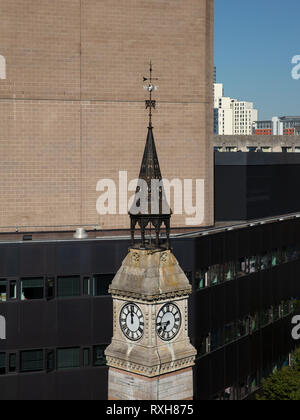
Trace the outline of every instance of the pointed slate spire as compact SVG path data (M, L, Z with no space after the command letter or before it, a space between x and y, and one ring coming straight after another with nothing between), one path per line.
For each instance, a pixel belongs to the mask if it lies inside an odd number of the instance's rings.
M153 130L151 124L148 128L148 133L141 166L139 178L145 180L149 184L152 179L157 179L161 180L162 178L158 158L154 139Z
M147 138L139 176L139 181L135 196L134 202L129 213L131 221L131 230L132 246L134 246L134 238L135 228L138 223L141 231L141 244L138 246L143 249L153 248L153 244L147 244L145 238L145 231L148 226L153 226L156 234L155 247L170 249L169 241L171 212L166 199L162 183L162 177L156 149L153 132L152 121L152 108L155 108L156 102L152 100L152 92L155 88L152 84L152 66L150 62L150 78L143 81L149 80L150 84L147 88L150 94L150 100L146 100L146 109L149 108L149 122ZM164 245L161 240L161 228L164 223L165 224L167 241Z

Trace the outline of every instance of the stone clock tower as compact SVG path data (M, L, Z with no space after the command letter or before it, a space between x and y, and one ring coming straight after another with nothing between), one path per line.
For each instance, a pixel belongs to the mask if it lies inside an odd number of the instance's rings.
M191 286L170 248L169 237L171 211L166 211L164 191L162 187L155 188L154 180L158 181L162 179L153 135L152 120L152 109L156 107L151 95L154 88L152 76L152 68L150 64L150 77L144 79L150 81L147 87L151 99L146 101L146 108L149 108L149 121L148 134L139 179L145 182L137 186L136 198L140 211L130 210L132 242L132 246L123 262L110 287L113 300L113 337L111 343L105 352L109 369L108 396L109 400L188 400L193 398L193 368L196 352L190 342L188 334L188 298L191 292ZM134 234L137 223L141 231L141 244L135 244ZM142 185L146 185L146 206L141 205L141 193ZM152 241L151 230L148 241L146 238L147 228L153 228L156 238ZM163 224L166 233L164 242L161 237L161 231Z

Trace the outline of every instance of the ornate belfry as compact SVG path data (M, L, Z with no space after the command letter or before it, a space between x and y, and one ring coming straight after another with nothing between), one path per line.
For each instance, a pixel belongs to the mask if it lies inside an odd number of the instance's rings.
M169 241L171 211L167 205L161 181L161 174L152 129L152 109L156 106L152 98L152 92L155 88L152 83L152 67L150 63L150 76L147 88L151 99L146 101L146 108L149 108L149 121L148 134L140 174L140 182L136 190L136 199L130 210L132 246L112 282L109 289L113 299L113 335L111 343L105 351L109 371L108 384L108 400L193 400L193 368L196 352L195 348L191 345L188 333L188 298L192 290L190 283L171 251ZM146 241L145 232L148 225L154 227L156 236L153 244L151 237ZM136 225L141 229L141 242L135 245L134 236ZM166 230L166 242L161 236L161 228L164 223Z
M152 121L152 111L156 106L156 101L152 99L152 94L156 87L153 83L153 79L152 74L152 65L150 62L150 73L149 78L144 77L144 81L149 81L149 84L144 88L148 90L150 98L145 101L146 105L146 109L149 109L149 121L147 138L143 157L139 177L139 185L137 186L136 195L134 202L136 211L131 210L129 213L131 222L131 233L132 245L134 248L134 237L136 225L139 226L141 234L141 243L137 246L141 249L158 248L170 249L170 225L171 211L164 192L160 167L154 139ZM145 233L148 226L153 227L155 232L155 243L153 244L150 236L150 240L146 244ZM164 244L161 239L161 230L163 223L166 231L166 240ZM144 200L144 205L142 205L140 196L141 192Z

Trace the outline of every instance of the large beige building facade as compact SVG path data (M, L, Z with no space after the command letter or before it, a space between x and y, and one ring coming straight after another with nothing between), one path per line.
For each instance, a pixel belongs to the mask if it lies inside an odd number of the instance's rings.
M128 171L128 182L138 176L147 131L147 115L144 102L146 95L141 76L147 75L150 58L153 64L154 76L159 77L158 90L155 94L158 104L153 118L154 132L161 169L165 179L204 179L204 217L201 225L213 225L213 0L0 0L0 198L0 231L29 230L73 229L75 225L108 229L129 228L128 215L98 215L95 204L100 193L96 191L97 182L102 178L114 179L118 187L119 171ZM172 226L185 226L186 215L173 215Z

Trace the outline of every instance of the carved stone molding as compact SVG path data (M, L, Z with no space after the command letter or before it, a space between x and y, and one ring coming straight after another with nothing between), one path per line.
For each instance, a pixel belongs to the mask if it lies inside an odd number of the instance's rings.
M149 302L153 303L154 302L160 302L165 300L169 300L179 298L183 298L187 297L191 294L191 290L189 289L173 291L169 293L158 294L152 295L147 295L126 291L118 290L110 288L109 289L109 293L113 295L112 296L113 298L120 297L124 298L128 300L133 300Z
M161 365L153 366L151 367L134 363L116 358L115 357L107 356L107 364L108 366L124 370L129 372L134 373L140 374L149 377L153 377L172 372L189 367L194 366L195 357L193 356L166 363Z

